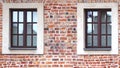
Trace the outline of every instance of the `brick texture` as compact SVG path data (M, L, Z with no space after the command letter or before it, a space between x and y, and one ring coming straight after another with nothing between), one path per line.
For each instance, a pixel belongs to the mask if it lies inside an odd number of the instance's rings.
M78 55L77 56L76 51L77 43L76 45L77 39L77 35L76 37L77 31L76 32L77 22L77 3L95 3L106 2L104 3L115 2L120 3L120 1L118 0L1 0L0 7L0 68L30 68L28 67L35 68L120 68L120 44L119 47L119 54L117 55ZM2 49L2 3L44 3L44 42L44 54L42 55L4 55L1 53ZM120 4L119 6L119 16L120 14ZM120 43L120 35L119 37L119 45ZM119 34L120 32L120 27L119 28ZM119 23L118 27L120 25ZM120 19L120 15L119 18Z

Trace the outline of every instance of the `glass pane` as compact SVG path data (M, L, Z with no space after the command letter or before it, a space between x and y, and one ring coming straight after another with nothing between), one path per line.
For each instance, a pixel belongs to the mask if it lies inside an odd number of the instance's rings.
M31 25L32 24L27 24L27 34L32 34Z
M13 24L13 34L17 34L17 24Z
M87 46L92 46L92 36L88 35L90 36L87 36Z
M37 36L33 36L33 46L37 46Z
M18 16L17 11L13 11L13 22L17 22L17 18Z
M27 13L27 22L32 22L32 13L33 12L29 11Z
M102 36L101 39L101 44L102 46L106 46L106 36Z
M93 24L93 34L97 34L98 33L98 29L96 28L98 28L97 25L98 24Z
M108 11L107 14L107 22L111 22L111 11Z
M101 28L102 34L106 34L106 24L101 24Z
M19 22L23 22L23 11L20 11L19 14Z
M104 11L102 11L101 14L102 23L105 23L106 21L106 12Z
M27 46L31 46L31 36L27 36Z
M23 46L23 36L21 34L19 37L19 46Z
M37 12L33 12L33 22L37 22L37 17L38 19L37 15Z
M37 34L37 24L33 24L33 34Z
M13 35L13 39L12 42L13 46L17 46L17 35Z
M111 46L111 36L108 36L107 38L107 42L108 46Z
M112 30L111 29L111 24L107 24L107 34L111 34Z
M97 36L93 36L93 46L98 46L98 41L96 40L98 40Z
M95 11L93 13L93 22L98 22L98 13L99 12Z
M92 22L92 11L88 11L87 14L87 22Z
M23 34L23 24L19 24L19 34Z
M87 24L87 32L88 34L92 34L92 24Z

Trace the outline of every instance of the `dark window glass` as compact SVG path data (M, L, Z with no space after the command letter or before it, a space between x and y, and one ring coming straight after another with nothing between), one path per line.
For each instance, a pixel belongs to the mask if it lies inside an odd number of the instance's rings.
M10 14L11 18L11 47L14 48L36 48L37 44L37 10L35 9L10 9L10 13L12 14Z
M85 30L86 34L85 32L86 36L85 34L86 40L86 48L111 48L111 10L109 9L85 9Z

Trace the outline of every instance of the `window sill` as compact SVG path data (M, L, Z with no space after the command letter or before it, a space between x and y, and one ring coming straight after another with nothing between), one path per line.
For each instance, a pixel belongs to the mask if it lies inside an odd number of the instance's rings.
M8 49L13 50L37 50L37 48L11 48L11 47Z
M111 51L111 48L84 48L85 51Z

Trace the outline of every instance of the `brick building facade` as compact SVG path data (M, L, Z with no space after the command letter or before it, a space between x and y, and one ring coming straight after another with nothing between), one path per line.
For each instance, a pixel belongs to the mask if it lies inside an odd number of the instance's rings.
M120 7L120 1L118 0L1 0L0 3L0 67L3 68L25 68L29 67L34 68L119 68L120 66L120 42L119 35L118 38L118 49L119 53L117 54L84 54L86 55L77 54L77 45L81 45L79 44L77 44L77 15L77 4L80 3L118 3L118 19L119 21ZM44 49L43 54L18 54L2 54L2 24L3 8L3 3L43 3L44 9ZM118 23L118 36L120 28L119 26L120 21Z

